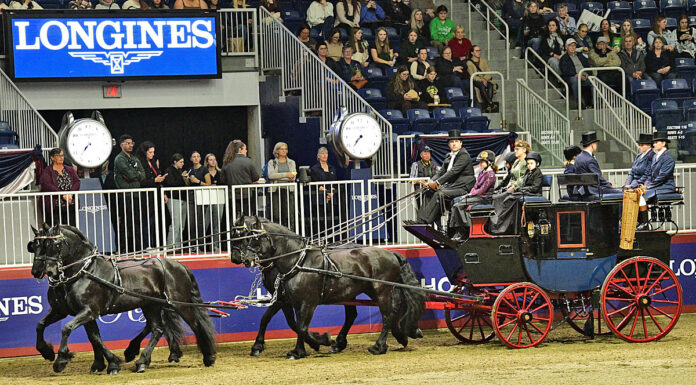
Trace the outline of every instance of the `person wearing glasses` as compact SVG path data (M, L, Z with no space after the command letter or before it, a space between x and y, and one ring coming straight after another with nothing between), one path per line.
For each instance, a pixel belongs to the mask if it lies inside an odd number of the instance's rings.
M577 31L573 37L576 43L577 53L583 56L587 59L589 59L589 52L593 50L594 46L593 45L592 40L588 35L589 29L587 25L583 23L579 25Z
M80 186L80 180L74 168L64 164L64 152L59 148L54 148L49 153L51 162L50 166L43 170L39 182L42 192L75 191L79 190ZM75 208L73 205L76 197L72 194L64 194L62 195L54 195L44 198L44 221L52 225L60 223L75 225Z

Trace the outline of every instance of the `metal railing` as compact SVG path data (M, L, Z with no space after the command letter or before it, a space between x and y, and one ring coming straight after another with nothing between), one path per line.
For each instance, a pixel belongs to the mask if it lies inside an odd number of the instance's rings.
M594 121L595 125L603 130L605 134L610 136L632 153L637 153L639 146L635 141L641 133L652 133L652 122L651 117L623 96L593 75L588 79L592 85L594 105Z
M564 160L562 156L564 148L572 142L572 132L570 126L570 120L555 108L546 100L535 92L521 79L517 79L517 118L519 128L529 132L538 145L544 148L552 157L555 160L544 164L559 166L563 164Z
M587 67L589 68L584 68L578 72L577 83L578 81L578 87L577 91L579 100L581 100L581 74L591 72L615 71L619 71L621 74L621 85L622 91L621 95L625 100L626 92L626 85L624 80L625 78L625 71L620 67ZM578 110L578 115L577 119L580 120L582 119L582 110L580 107Z
M570 97L569 86L561 76L555 72L541 56L530 47L525 48L525 84L529 84L529 73L530 69L534 71L541 76L544 83L544 100L549 102L549 90L552 90L557 93L565 104L565 116L569 118L570 116ZM530 52L542 65L543 69L537 68L533 61L529 59ZM551 82L549 74L552 74L554 78L556 78L562 89L560 90Z
M221 24L219 33L223 34L222 45L220 48L222 56L245 56L254 55L254 67L258 67L259 62L258 55L258 39L257 26L259 25L257 9L251 8L241 8L237 9L231 8L226 8L218 11L220 15ZM265 19L260 22L267 22Z
M332 71L308 48L278 20L274 19L266 9L260 7L260 20L269 20L260 24L261 71L280 69L281 91L301 90L300 105L302 118L306 112L320 112L322 129L319 140L325 140L325 130L331 125L334 115L341 107L345 107L348 113L367 112L373 115L382 129L383 139L382 145L373 164L373 175L377 177L390 177L394 174L392 132L391 124L343 80Z
M233 223L240 215L247 216L257 216L264 217L273 222L278 223L288 228L301 234L301 226L302 216L300 211L298 185L297 183L275 183L273 184L260 184L232 186L231 189L230 201L231 207L230 212Z
M488 60L491 61L491 31L495 31L503 40L505 43L505 53L506 79L510 79L510 38L509 27L506 21L484 0L481 0L477 4L481 5L478 9L471 1L467 2L469 10L468 15L468 35L470 40L474 41L472 26L472 12L478 13L483 19L486 24L485 32L487 45L486 54ZM491 16L493 16L501 25L502 30L495 25ZM477 37L476 41L481 41L481 39Z
M500 98L501 102L499 110L501 114L501 129L507 130L505 93L505 79L502 74L498 71L489 71L483 72L475 72L471 75L469 85L470 85L471 107L475 106L474 105L475 94L474 89L474 80L477 76L488 75L494 75L500 77L500 81L499 85L500 89Z

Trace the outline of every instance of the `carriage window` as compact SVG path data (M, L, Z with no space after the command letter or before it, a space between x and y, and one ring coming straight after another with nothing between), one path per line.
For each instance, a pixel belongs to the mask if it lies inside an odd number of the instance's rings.
M575 211L573 212L557 212L558 246L560 248L570 248L585 247L585 228L584 211Z

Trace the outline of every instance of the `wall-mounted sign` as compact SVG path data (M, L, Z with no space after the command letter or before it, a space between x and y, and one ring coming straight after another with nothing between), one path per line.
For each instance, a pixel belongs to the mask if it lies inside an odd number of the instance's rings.
M153 13L146 11L131 11L119 15L97 11L79 12L47 12L35 13L17 12L8 14L10 73L15 80L100 79L124 79L135 78L198 77L217 78L221 77L218 25L217 13L204 11L167 13L165 17L152 17Z

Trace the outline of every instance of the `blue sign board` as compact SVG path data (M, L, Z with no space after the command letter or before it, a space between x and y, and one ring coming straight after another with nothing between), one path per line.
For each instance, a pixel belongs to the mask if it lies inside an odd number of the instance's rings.
M16 80L90 79L157 78L166 77L221 77L219 48L218 17L215 13L199 12L189 12L170 14L165 17L153 17L151 12L133 12L116 18L113 13L70 13L29 15L18 13L10 16L11 73Z

